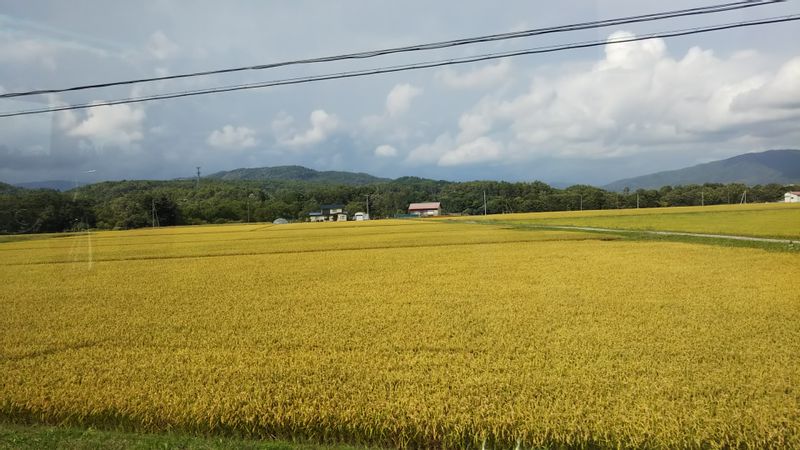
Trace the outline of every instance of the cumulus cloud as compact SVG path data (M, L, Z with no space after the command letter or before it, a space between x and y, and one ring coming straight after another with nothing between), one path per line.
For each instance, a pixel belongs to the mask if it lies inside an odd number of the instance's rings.
M459 142L466 142L474 140L482 136L491 130L493 125L493 119L491 112L483 111L476 109L476 110L462 114L459 120L459 128L460 130L458 138Z
M541 79L534 82L529 92L521 96L499 104L495 112L496 117L510 121L514 136L519 142L534 148L556 148L564 156L613 156L644 151L655 146L693 143L732 138L758 132L757 124L777 113L762 103L760 112L750 108L736 108L737 103L765 89L772 90L771 97L800 100L795 83L770 82L771 78L782 79L786 71L791 78L791 63L773 76L756 72L747 57L720 59L710 51L693 47L679 60L670 56L662 39L644 41L605 46L605 58L586 71L570 72L551 80ZM779 111L783 117L800 115L800 108ZM630 33L616 32L608 40L630 37Z
M310 115L310 128L303 132L297 133L289 132L293 119L288 116L282 116L272 122L273 130L284 132L285 136L279 138L279 142L287 146L298 147L308 146L320 143L328 138L333 132L339 128L339 119L334 115L328 113L321 109L313 111Z
M180 48L177 44L168 38L164 32L159 30L153 33L148 40L147 47L148 52L154 57L159 60L164 60L172 56L178 52Z
M606 158L656 151L695 149L728 146L732 147L765 148L791 138L800 117L800 56L777 66L754 52L739 52L723 59L712 52L695 46L678 58L671 56L663 39L653 39L644 41L606 45L604 57L592 64L564 66L545 77L534 77L527 92L511 96L488 96L459 117L457 135L442 134L432 143L422 145L410 153L408 160L443 165L464 164L501 159L512 161L543 156L556 157ZM609 37L609 42L634 36L626 32L616 32Z
M504 156L505 144L489 135L493 133L494 117L494 104L483 100L471 110L462 114L458 122L459 132L454 137L449 133L440 134L433 143L420 145L411 152L407 158L407 162L416 163L434 163L440 166L456 166L473 164L499 160Z
M775 75L767 79L762 83L754 82L753 88L736 97L731 104L731 109L738 113L745 113L749 111L760 115L767 114L772 118L779 118L785 115L792 117L800 107L800 57L796 57L785 63Z
M616 31L609 36L607 40L608 44L604 47L605 59L597 64L596 68L600 70L621 69L628 69L635 70L657 62L662 59L666 52L666 43L661 39L652 39L634 42L622 43L618 43L614 44L615 41L623 41L629 39L636 38L635 34L627 31Z
M397 156L397 149L390 145L384 144L379 146L374 150L374 154L379 157L386 157L388 158Z
M443 155L455 148L455 141L450 133L442 133L433 142L422 144L411 150L406 159L407 163L419 165L424 164L436 164Z
M448 68L438 71L434 77L448 87L455 89L463 89L482 88L494 86L508 80L512 73L512 68L509 60L504 59L494 64L488 64L476 69L469 71L461 72Z
M211 146L219 149L232 150L237 150L257 146L258 140L256 139L254 130L244 126L235 127L231 125L226 125L220 130L215 130L207 137L207 143Z
M451 150L446 151L438 160L439 166L453 166L471 164L492 161L499 159L503 148L502 144L493 140L488 137L483 136L473 140L462 144Z
M127 104L120 105L100 106L88 109L85 118L81 120L72 115L61 115L59 126L66 130L68 135L90 141L96 147L100 148L110 146L126 147L141 140L144 136L142 129L145 116L144 110Z
M77 126L79 119L78 115L75 110L65 110L52 113L53 115L53 123L58 130L64 132L68 132ZM58 94L46 94L45 97L50 108L65 106L69 104L62 100Z
M363 117L360 121L361 129L356 133L363 133L369 140L378 139L384 142L404 142L415 133L420 133L419 126L420 122L416 116L407 114L411 107L413 99L422 94L423 89L407 83L401 83L393 86L385 100L385 107L382 113Z
M505 148L504 143L483 134L490 131L490 125L481 120L476 120L476 115L466 114L461 117L459 128L460 132L454 137L449 133L444 133L438 136L433 143L422 144L411 151L405 161L414 164L435 164L439 166L456 166L482 163L500 160L504 156Z
M406 113L409 109L413 99L422 93L422 89L407 83L403 83L394 86L387 96L386 101L386 111L389 116L398 116Z

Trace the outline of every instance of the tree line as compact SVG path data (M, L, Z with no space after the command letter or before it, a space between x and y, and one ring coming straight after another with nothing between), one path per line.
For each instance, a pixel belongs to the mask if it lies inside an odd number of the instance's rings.
M445 213L471 215L484 214L484 192L486 197L485 210L488 214L524 212L585 210L728 204L742 202L745 194L747 203L779 201L790 187L777 184L750 186L737 183L692 185L614 192L587 185L576 185L560 190L541 182L510 182L488 181L452 182L406 177L395 180L359 186L282 180L256 181L229 181L204 179L199 183L193 180L104 182L81 187L65 192L43 189L21 189L0 184L0 234L72 231L86 229L126 229L146 227L238 222L264 222L282 218L292 221L303 221L323 204L343 204L350 214L369 211L372 218L387 218L404 214L410 202L440 201Z

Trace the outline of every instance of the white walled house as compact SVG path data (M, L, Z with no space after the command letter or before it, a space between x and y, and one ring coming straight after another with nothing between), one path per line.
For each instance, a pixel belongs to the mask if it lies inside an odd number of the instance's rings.
M348 215L346 211L344 211L344 205L338 204L333 204L329 205L321 205L320 211L312 212L308 213L309 221L313 222L348 221Z
M800 203L800 191L789 191L791 192L786 192L784 196L784 202L789 203Z

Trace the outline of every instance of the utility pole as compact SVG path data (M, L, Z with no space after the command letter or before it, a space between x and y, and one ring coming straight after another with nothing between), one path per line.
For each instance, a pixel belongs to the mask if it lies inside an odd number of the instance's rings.
M252 200L256 198L255 194L254 193L250 193L248 196L248 224L250 221L250 204Z
M370 216L369 209L369 199L370 195L369 194L365 194L366 200L366 210L367 218L371 217Z
M483 193L484 207L484 215L487 215L487 210L486 193L484 189Z
M152 226L154 228L160 225L157 214L154 201L154 197L151 200L151 206Z
M636 208L639 209L640 205L640 200L639 193L637 193L636 196Z
M701 190L701 206L704 206L704 191Z
M580 204L580 210L581 212L583 208L582 207L582 202L583 204L582 199L583 195L581 194L579 194Z
M200 171L201 167L200 166L196 166L197 173L196 184L196 189L199 189L200 177L201 172Z

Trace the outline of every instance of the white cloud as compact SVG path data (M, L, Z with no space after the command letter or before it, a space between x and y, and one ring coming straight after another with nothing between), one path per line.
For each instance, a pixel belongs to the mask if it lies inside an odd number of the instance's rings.
M422 89L407 83L395 85L386 97L386 111L389 116L398 116L406 113L409 109L413 99L422 93Z
M465 165L498 160L504 156L505 144L486 135L492 132L494 120L493 113L494 104L482 100L473 110L462 114L459 120L459 132L454 138L448 133L443 133L431 144L423 144L412 150L406 161L412 163L436 164L440 166L452 166Z
M226 125L220 130L214 130L207 139L207 143L211 146L220 149L235 150L253 147L258 144L258 140L256 139L254 130L244 126L235 127L231 125Z
M88 140L96 147L117 146L126 147L141 140L144 136L142 130L145 114L144 110L125 104L120 105L100 106L88 109L85 119L79 121L74 115L63 115L60 120L59 126L67 130L68 135Z
M329 135L339 127L339 120L335 115L329 114L325 111L320 109L313 111L310 115L310 128L304 132L300 133L290 133L286 136L278 139L282 144L294 147L310 146L321 142L327 139ZM288 130L293 120L287 116L283 116L273 121L273 130Z
M368 140L403 142L407 141L412 135L422 133L420 129L421 123L417 116L407 114L410 109L413 99L422 94L423 89L407 83L395 84L386 97L384 111L380 114L369 115L361 118L360 122L361 128L355 134L363 133Z
M455 141L449 133L443 133L436 138L434 142L420 145L412 150L405 161L412 164L433 164L437 163L441 157L456 146Z
M737 100L764 86L767 78L753 69L752 60L739 56L725 60L715 57L712 52L692 47L682 59L676 60L668 55L663 41L658 39L606 46L606 57L587 71L567 73L553 80L538 80L528 93L499 106L497 114L508 120L517 140L534 148L545 146L558 149L561 156L614 156L645 151L659 145L692 144L741 136L757 131L751 126L771 115L769 111L737 111L734 107ZM790 91L792 83L779 88L782 98L798 98L798 93ZM613 33L611 40L631 35L624 33ZM800 108L791 112L797 117Z
M473 70L461 73L449 68L444 69L439 71L435 74L435 78L447 86L454 89L460 89L483 88L496 85L508 80L511 75L511 65L508 59L504 59L494 64L488 64Z
M459 124L460 132L458 138L458 142L468 142L476 139L487 133L492 129L493 119L490 112L482 111L478 109L473 111L462 114L459 120Z
M481 136L473 139L459 142L448 133L443 133L432 143L420 145L409 153L406 162L413 164L435 164L439 166L454 166L474 164L499 160L504 154L504 144L485 136Z
M68 132L77 126L79 120L77 113L73 110L65 110L52 113L53 115L54 123L58 130ZM47 94L45 96L50 108L65 106L68 105L56 94Z
M766 114L774 118L779 118L787 113L791 117L800 106L800 57L796 57L785 63L774 76L746 91L741 93L731 103L732 110L738 113L745 113L749 111L758 114Z
M456 138L441 134L433 144L424 144L410 154L409 161L437 162L440 166L502 158L508 161L546 156L555 157L611 157L654 151L697 149L722 146L764 148L790 141L800 114L800 56L777 67L754 52L739 52L727 58L716 57L713 52L694 47L680 58L671 57L663 40L656 39L606 46L604 58L591 65L567 65L546 76L534 78L528 91L512 97L488 96L460 116ZM630 37L630 33L616 32L608 40Z
M453 166L471 164L492 161L499 159L503 149L503 145L487 137L480 137L474 140L464 143L452 150L447 151L438 159L438 165L443 166Z
M374 154L379 157L393 157L397 156L397 149L390 145L385 144L379 146L374 150Z
M294 123L294 118L290 115L283 111L280 111L277 116L271 123L271 127L274 133L282 138L284 138L292 132L292 127Z
M167 37L165 33L159 30L153 33L148 40L147 47L148 52L154 57L159 60L164 60L174 55L180 50L179 46Z
M635 34L625 31L618 31L613 33L608 37L607 41L610 45L604 47L606 58L597 65L598 70L623 69L638 69L657 62L664 57L666 50L666 45L662 39L652 39L640 41L623 43L611 44L616 41L623 41L628 39L635 38Z

